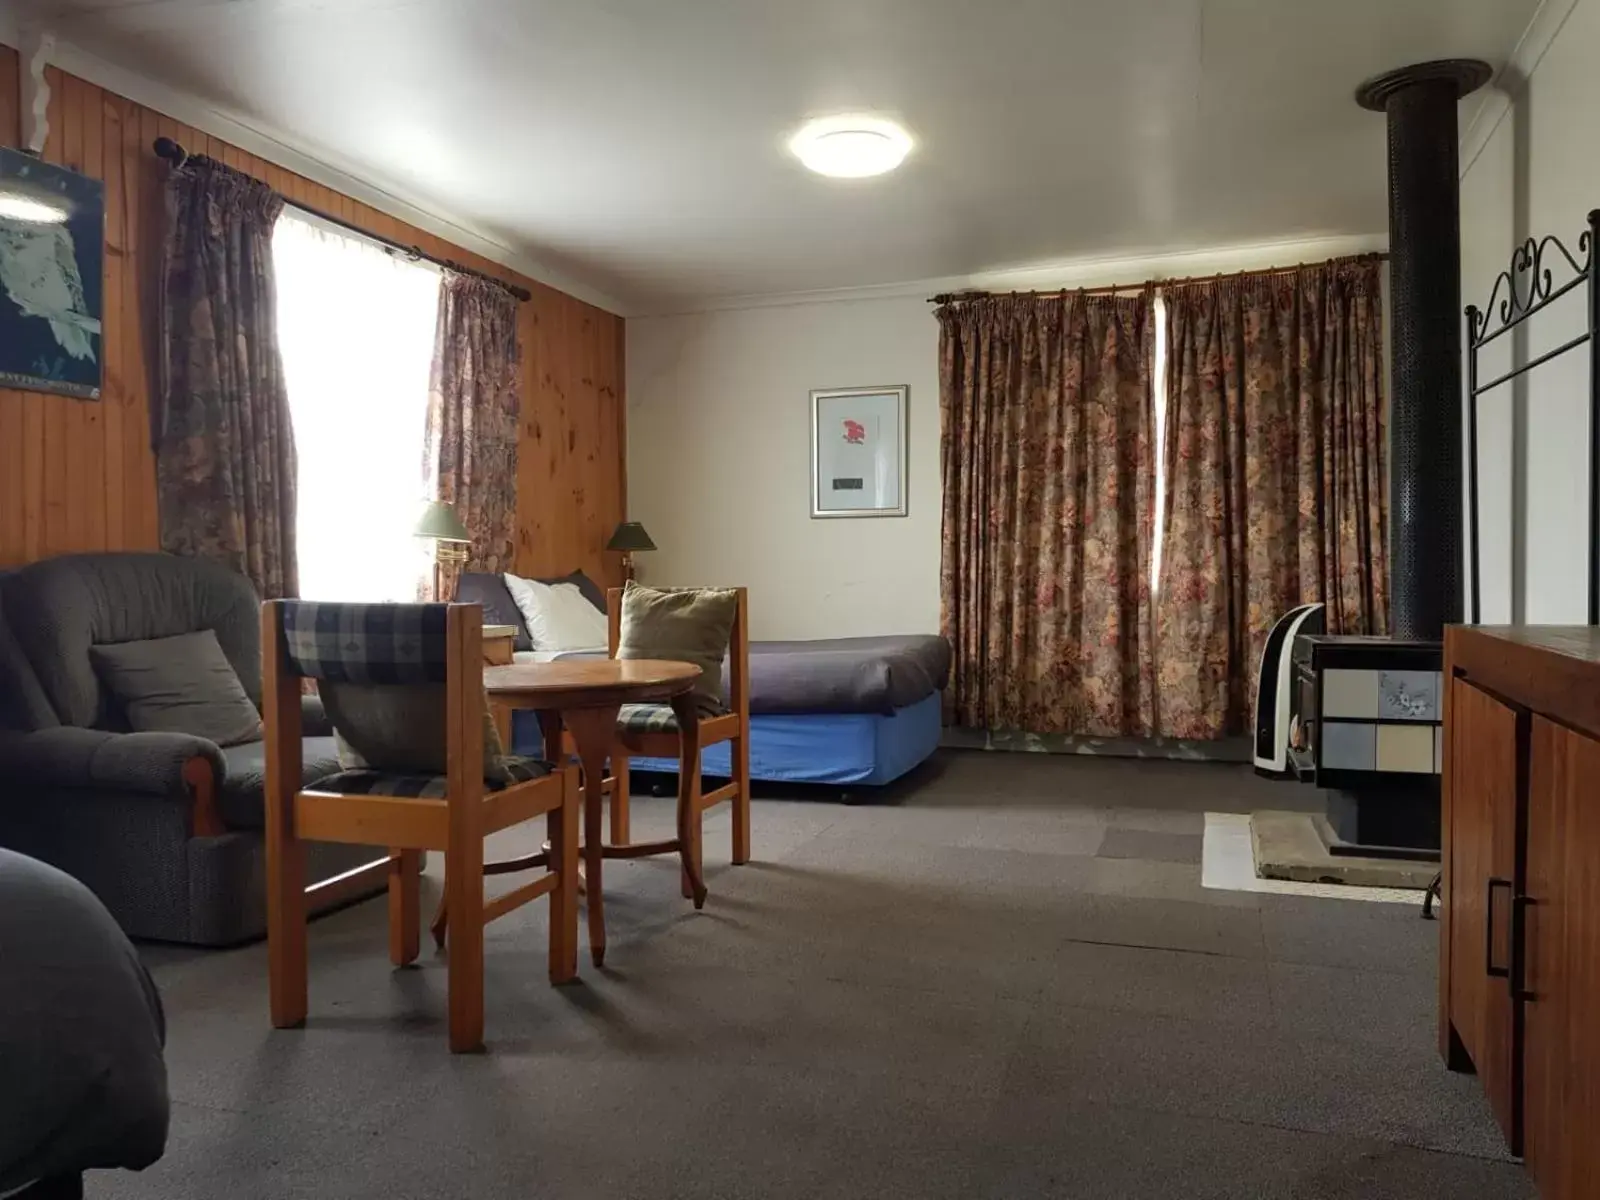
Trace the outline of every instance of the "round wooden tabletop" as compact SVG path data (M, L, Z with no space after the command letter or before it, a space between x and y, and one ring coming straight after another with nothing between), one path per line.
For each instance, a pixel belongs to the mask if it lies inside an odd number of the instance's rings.
M525 663L484 667L484 686L492 698L526 707L575 707L623 703L647 703L667 700L688 690L700 675L700 667L679 661L643 659L576 659L545 663Z

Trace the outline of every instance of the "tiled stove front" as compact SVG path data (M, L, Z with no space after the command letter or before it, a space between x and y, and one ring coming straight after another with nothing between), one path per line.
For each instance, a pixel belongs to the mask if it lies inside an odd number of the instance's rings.
M1438 778L1441 768L1442 645L1437 642L1404 642L1387 639L1311 635L1298 637L1293 650L1294 686L1290 759L1300 778L1330 791L1329 820L1344 843L1430 849L1438 848Z

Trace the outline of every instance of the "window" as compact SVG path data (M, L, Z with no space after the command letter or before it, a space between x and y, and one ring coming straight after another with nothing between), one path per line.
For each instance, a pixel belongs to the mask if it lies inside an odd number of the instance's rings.
M1156 291L1151 317L1155 322L1155 337L1152 387L1154 416L1153 425L1155 472L1153 495L1154 512L1150 578L1152 599L1159 593L1162 557L1164 547L1167 470L1166 452L1169 355L1169 332L1165 299L1161 291Z
M441 280L437 268L396 257L382 247L289 209L274 226L273 249L277 280L279 338L298 459L298 556L301 594L309 599L343 601L414 601L430 567L430 544L413 537L412 529L424 498L423 451L429 379Z

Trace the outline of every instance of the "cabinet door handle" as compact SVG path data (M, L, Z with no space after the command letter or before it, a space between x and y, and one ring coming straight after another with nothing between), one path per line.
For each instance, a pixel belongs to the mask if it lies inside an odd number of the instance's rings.
M1511 903L1512 935L1510 978L1513 999L1530 1003L1537 999L1536 994L1526 988L1527 953L1527 911L1537 904L1532 898L1525 894L1514 895Z
M1495 877L1490 877L1487 882L1486 903L1486 919L1485 970L1489 977L1510 979L1510 967L1497 967L1494 962L1495 938L1495 894L1497 889L1503 888L1510 892L1513 886L1510 881Z

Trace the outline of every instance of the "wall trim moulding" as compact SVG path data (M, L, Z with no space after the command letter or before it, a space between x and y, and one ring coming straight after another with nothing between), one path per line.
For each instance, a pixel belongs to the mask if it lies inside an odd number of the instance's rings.
M812 291L747 294L652 305L641 304L631 319L661 318L722 311L921 296L972 289L995 291L1046 291L1126 285L1133 287L1149 279L1257 270L1388 250L1387 233L1375 233L1290 239L1143 254L1069 259L977 272L973 274Z
M627 316L627 306L604 292L543 265L534 258L462 219L440 211L424 200L408 196L402 188L363 175L324 150L277 131L269 131L197 97L120 66L59 37L49 57L50 65L295 173L555 289L616 315ZM19 23L9 15L0 17L0 43L18 50L22 38Z
M1524 88L1577 5L1578 0L1543 0L1504 65L1496 72L1461 137L1460 154L1460 176L1464 179L1513 106L1512 88L1518 91Z

